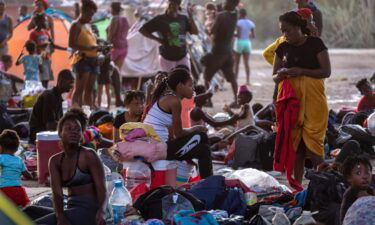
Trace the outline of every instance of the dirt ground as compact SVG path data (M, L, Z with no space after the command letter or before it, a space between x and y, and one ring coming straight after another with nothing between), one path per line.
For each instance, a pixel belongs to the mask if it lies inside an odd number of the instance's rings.
M330 78L326 80L326 91L330 108L336 110L344 106L355 106L361 96L355 86L356 81L363 78L370 78L375 71L375 49L367 50L355 50L335 49L330 51L330 55L332 67L332 74ZM264 105L270 103L273 92L274 84L271 78L273 68L264 61L260 51L255 50L251 57L251 89L254 96L253 103L259 102ZM232 103L233 98L230 86L227 82L224 86L225 91L220 91L215 94L213 98L214 108L206 108L206 110L212 114L222 111L223 105ZM31 200L50 192L50 188L40 186L34 181L23 182L27 188L28 194ZM241 66L239 81L240 85L245 83L245 72L243 66ZM286 180L284 176L276 177L281 183L286 184ZM216 164L216 168L223 167Z

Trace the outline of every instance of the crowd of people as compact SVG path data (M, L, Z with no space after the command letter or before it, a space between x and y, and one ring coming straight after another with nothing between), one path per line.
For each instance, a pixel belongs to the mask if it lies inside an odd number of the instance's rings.
M129 123L150 125L158 138L166 144L166 160L189 161L197 160L200 178L204 179L214 175L213 162L213 153L223 149L231 149L226 155L226 162L235 164L234 155L236 138L241 133L261 132L274 137L273 144L273 169L286 174L290 186L299 193L304 191L302 183L306 166L318 171L329 168L341 173L347 188L343 195L338 224L358 224L351 222L361 214L356 211L364 197L374 205L372 182L372 166L369 159L375 155L372 149L353 134L346 142L337 143L340 134L337 128L346 126L352 130L354 124L367 135L375 135L370 126L370 118L375 109L375 96L373 89L375 78L359 80L356 86L363 96L355 109L345 109L337 113L329 109L325 89L325 80L331 76L331 65L327 47L321 37L323 30L322 13L311 0L296 0L296 8L279 16L281 36L264 50L263 55L266 61L273 66L271 77L276 84L268 106L263 106L252 101L255 95L250 88L250 68L249 64L256 27L245 8L238 8L239 0L225 0L223 4L208 3L205 8L204 31L208 37L211 46L201 60L203 67L203 84L193 78L187 39L189 35L196 35L200 33L194 17L194 5L188 5L187 13L181 13L181 0L169 0L165 12L145 22L139 31L143 36L159 44L160 71L155 74L152 85L148 86L145 92L138 90L127 90L123 101L121 94L121 71L128 52L127 36L130 26L128 20L123 16L121 2L111 3L111 21L108 27L106 40L100 39L91 23L98 7L94 0L81 0L81 4L76 5L75 19L70 28L68 46L56 46L53 41L57 39L52 18L44 12L49 6L46 0L34 0L35 9L32 13L29 25L29 39L15 62L16 66L23 64L24 80L8 72L13 65L13 60L8 54L8 41L12 38L13 22L6 13L6 3L0 0L0 123L0 190L17 205L24 208L24 212L37 224L105 224L106 187L103 163L94 149L87 148L92 141L109 148L123 141L122 125ZM30 173L16 153L20 145L20 139L26 139L31 147L35 146L37 133L45 131L57 131L61 141L61 152L49 159L50 184L53 196L53 208L28 206L29 200L20 178L34 179L36 174ZM20 117L20 113L14 113L8 106L11 93L18 93L17 86L24 82L40 82L45 89L39 96L33 106L31 113L21 112L22 118L27 117L28 135L24 138L16 124ZM222 109L228 116L223 119L215 118L205 111L204 106L212 105L211 99L217 90L212 87L212 79L218 74L230 83L234 100ZM55 86L51 88L51 82L54 78L51 57L55 49L65 50L72 49L71 67L58 72ZM239 66L242 57L245 65L246 84L238 86ZM116 106L123 106L127 109L112 116L110 112L113 96ZM66 92L70 94L72 105L65 113L63 103ZM26 6L21 6L19 22L28 17ZM63 202L63 188L67 188L69 197L66 209ZM82 109L85 105L94 110L89 119ZM103 93L107 95L107 109L101 107ZM122 157L116 149L113 154L108 153L115 161ZM334 155L334 163L328 164L326 159ZM91 130L101 133L98 140ZM207 125L213 128L213 132L208 132ZM369 217L367 225L375 219Z

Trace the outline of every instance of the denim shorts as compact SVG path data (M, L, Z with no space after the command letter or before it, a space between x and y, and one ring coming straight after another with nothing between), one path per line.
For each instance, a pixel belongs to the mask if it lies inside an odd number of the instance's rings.
M84 59L82 59L77 62L77 63L73 65L73 72L76 73L90 73L98 75L100 74L100 69L99 65L93 65L89 63L89 62Z

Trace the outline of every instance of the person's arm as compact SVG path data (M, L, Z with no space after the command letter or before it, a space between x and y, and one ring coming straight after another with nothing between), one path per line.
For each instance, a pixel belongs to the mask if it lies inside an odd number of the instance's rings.
M282 68L282 61L277 54L275 54L273 66L273 76L272 76L275 83L277 84L279 83L287 77L287 75L285 72L286 69L284 68ZM282 69L284 70L281 70Z
M207 113L205 112L201 109L198 109L194 110L194 112L195 116L193 117L199 118L205 122L213 127L220 127L229 125L233 125L238 119L238 115L236 114L234 115L230 118L224 121L217 121L211 116Z
M98 204L98 210L96 216L96 224L99 225L105 225L105 218L104 214L105 208L106 190L105 181L104 177L105 177L103 165L97 154L92 150L87 150L86 154L86 158L87 160L90 173L93 179L94 184L96 191L96 197Z
M313 78L320 79L329 78L331 74L331 68L328 50L324 50L317 54L317 56L320 67L317 69L308 69L296 67L293 67L286 70L285 73L292 76L297 76L301 75L308 76Z
M111 43L113 43L113 39L115 35L117 30L118 30L118 23L114 21L115 19L116 18L112 18L110 25L108 26L107 33L107 40Z
M250 39L254 39L255 37L255 28L252 28L251 31L250 35Z
M53 205L55 212L55 213L57 220L57 224L70 224L64 213L63 193L62 184L62 176L60 172L61 171L59 167L60 165L58 164L59 160L58 160L61 156L62 155L58 155L54 156L49 160L49 164L48 169L49 167L50 178L51 182L50 183L52 191L53 201Z
M23 58L24 54L23 50L22 50L16 61L16 66L17 66L23 63Z
M234 37L237 37L238 38L240 34L241 30L241 29L238 25L236 28L236 33L235 31Z
M322 33L323 25L323 20L322 16L323 18L321 11L318 9L314 11L313 15L313 19L315 23L315 25L318 30L318 36L320 37Z
M277 48L280 44L280 41L282 37L280 37L274 42L268 46L266 48L263 52L263 56L266 61L271 65L273 65L274 60L276 52L275 54L275 52Z
M49 28L51 36L52 42L54 42L55 38L54 26L53 19L51 16L47 16L48 21L49 25Z
M8 40L10 40L12 38L13 34L13 22L11 18L9 16L8 18L9 28L8 33L9 31L9 35L7 39Z
M188 19L190 26L190 34L197 35L198 35L198 31L199 32L197 27L194 21L193 14L194 9L195 5L191 5L190 7L189 5L188 12Z
M75 50L87 51L88 50L96 50L97 48L97 46L93 46L79 45L78 42L78 37L81 29L81 25L76 22L77 23L73 23L70 29L69 34L69 47Z
M164 44L163 41L164 43L163 39L160 38L152 34L154 32L153 29L151 31L150 28L154 28L155 29L156 24L157 20L157 17L155 17L155 18L151 20L142 26L140 30L139 31L142 35L148 38L157 42L162 45Z
M215 21L211 29L210 31L209 29L209 35L211 39L211 40L215 40L214 39L217 34L219 28L221 17L219 13L216 17Z
M364 95L360 100L358 104L357 109L358 112L365 111L364 108L365 110L365 103L364 105L365 101L366 101Z

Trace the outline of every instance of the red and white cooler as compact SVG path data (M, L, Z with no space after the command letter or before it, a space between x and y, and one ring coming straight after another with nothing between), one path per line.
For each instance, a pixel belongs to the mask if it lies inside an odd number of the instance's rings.
M60 139L58 135L57 131L53 132L49 131L44 131L46 132L41 132L37 133L36 142L37 154L37 158L38 182L41 184L45 184L48 179L49 174L48 165L49 159L54 155L62 151L59 144Z
M154 171L152 172L151 185L150 189L152 189L156 188L160 186L166 185L174 187L176 187L177 166L177 164L175 161L163 160L159 160L152 163L152 164Z

